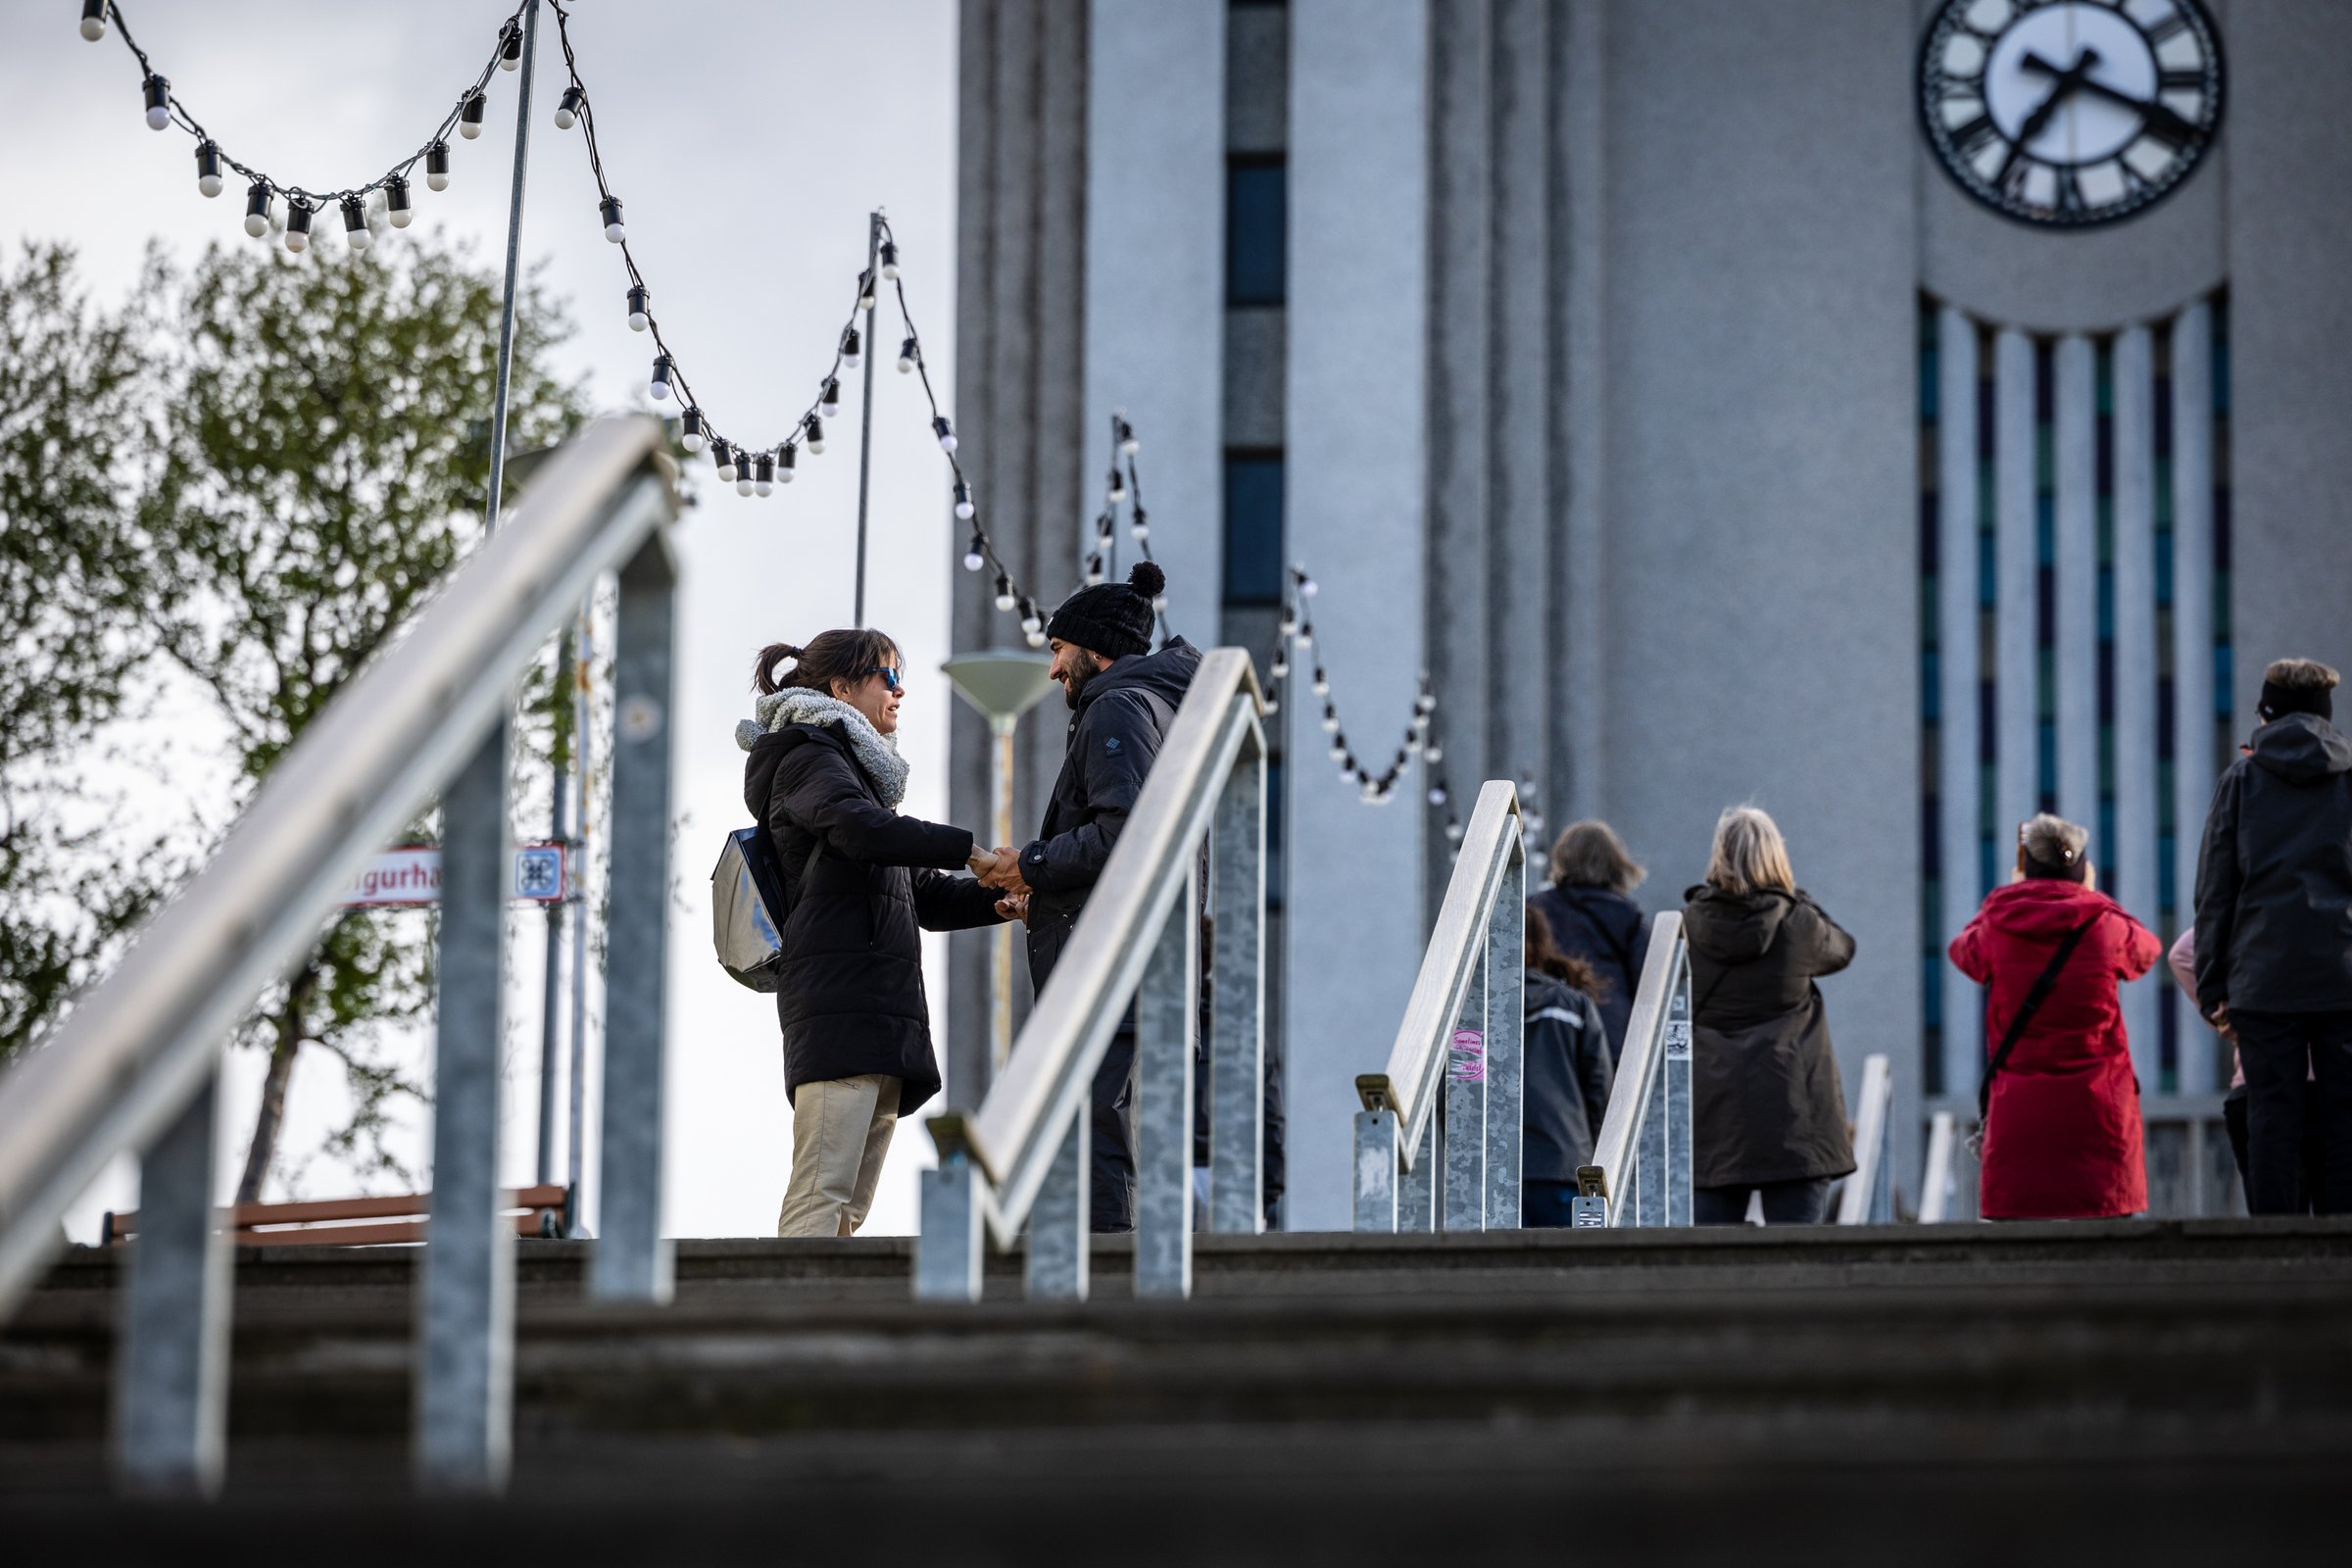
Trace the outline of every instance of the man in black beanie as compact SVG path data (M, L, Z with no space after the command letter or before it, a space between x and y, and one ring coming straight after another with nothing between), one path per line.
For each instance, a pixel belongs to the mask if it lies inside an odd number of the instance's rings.
M2247 1201L2253 1213L2352 1212L2352 741L2330 723L2336 670L2315 661L2290 658L2267 667L2259 707L2262 724L2217 787L2205 829L2196 881L2194 960L2198 1008L2210 1022L2233 1024L2247 1092ZM2325 1168L2320 1194L2302 1192L2307 1073L2316 1083Z
M1138 563L1125 583L1088 586L1070 595L1048 622L1053 679L1061 684L1072 714L1064 759L1038 838L1016 851L1003 848L985 881L1013 893L1028 892L1027 944L1034 988L1041 993L1137 799L1202 656L1181 638L1171 637L1157 653L1149 651L1165 575L1155 564ZM1093 1087L1090 1225L1097 1232L1132 1231L1135 1217L1135 1171L1132 1083L1137 1042L1132 1006L1102 1060Z

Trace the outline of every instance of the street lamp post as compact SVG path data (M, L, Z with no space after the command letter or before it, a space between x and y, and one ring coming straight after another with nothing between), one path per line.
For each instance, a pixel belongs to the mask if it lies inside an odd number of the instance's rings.
M1013 843L1012 803L1013 736L1019 717L1051 690L1049 656L1025 650L990 650L956 656L941 666L960 696L989 720L993 741L991 774L991 822L996 846ZM1009 1052L1011 1032L1012 927L1004 923L994 930L991 972L989 1057L991 1077L1003 1068Z

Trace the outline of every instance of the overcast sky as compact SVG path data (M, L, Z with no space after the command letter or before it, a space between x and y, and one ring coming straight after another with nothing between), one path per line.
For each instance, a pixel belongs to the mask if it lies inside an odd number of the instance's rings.
M781 434L811 396L864 256L865 213L879 203L891 214L928 361L953 414L956 39L953 0L704 0L693 7L579 0L571 28L608 170L667 337L705 403L735 431ZM771 1234L789 1161L789 1128L772 1002L734 986L710 956L705 876L722 831L746 820L733 722L749 713L750 657L761 643L849 621L857 471L852 432L774 498L743 500L710 482L677 533L684 574L676 793L683 906L672 908L668 1215L676 1235ZM373 178L420 144L486 59L512 0L410 0L363 7L276 0L131 0L127 20L158 70L230 155L286 182L326 190ZM69 0L0 0L0 246L36 238L71 240L99 295L119 298L151 238L191 260L209 240L247 245L238 186L210 201L197 192L191 137L144 125L137 67L116 34L85 44ZM911 677L901 741L915 769L905 810L937 818L945 809L948 578L960 548L944 506L948 478L916 388L886 362L877 396L869 619L902 640ZM601 237L583 141L549 120L564 81L551 17L542 24L522 249L578 327L558 363L585 377L600 410L642 404L651 339L626 328L621 259ZM416 193L421 222L474 242L486 267L503 256L518 76L495 74L485 135L455 143L449 191ZM517 1181L529 1178L535 1126L538 922L514 953L520 1006L511 1063L507 1166ZM869 1232L913 1229L915 1169L930 1157L919 1123L901 1129ZM298 1069L287 1145L297 1154L315 1144L339 1101L338 1070L315 1053ZM241 1157L257 1093L259 1059L233 1063L224 1164ZM100 1208L130 1203L136 1182L118 1169L77 1209L73 1230L86 1238ZM305 1197L349 1189L314 1166ZM340 248L340 224L327 219L318 242Z

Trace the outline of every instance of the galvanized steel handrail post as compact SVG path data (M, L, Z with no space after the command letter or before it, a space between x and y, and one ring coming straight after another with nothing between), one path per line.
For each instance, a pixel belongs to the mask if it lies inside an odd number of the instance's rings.
M1841 1191L1837 1223L1843 1225L1893 1222L1891 1152L1892 1115L1892 1084L1889 1058L1885 1054L1873 1054L1865 1058L1860 1100L1855 1116L1856 1170L1847 1177Z
M1213 993L1220 999L1262 998L1262 940L1227 934L1222 922L1234 903L1263 906L1263 742L1259 689L1247 651L1220 647L1206 653L1066 948L997 1078L976 1109L952 1108L927 1121L939 1152L939 1167L924 1174L913 1293L918 1299L977 1301L986 1243L1006 1249L1029 1221L1031 1294L1073 1298L1086 1291L1087 1107L1092 1080L1132 998L1139 1012L1137 1295L1184 1296L1190 1288L1193 1052L1199 1009L1199 854L1210 841L1219 921ZM1211 1062L1212 1083L1263 1060L1262 1001L1229 1009L1219 1001L1218 1052L1241 1061ZM1258 1187L1258 1117L1212 1117L1212 1174L1248 1168L1248 1187Z
M117 1451L127 1482L201 1491L217 1473L227 1291L205 1186L210 1098L224 1042L254 998L316 939L353 873L437 792L443 792L447 840L438 1060L450 1067L436 1119L436 1182L424 1309L419 1315L419 1410L460 1412L419 1425L420 1476L475 1490L497 1485L504 1443L500 1296L513 1290L495 1221L496 1010L502 990L506 723L515 685L545 640L604 570L623 567L624 590L654 563L667 583L666 525L678 508L657 420L631 416L599 420L538 469L511 523L481 544L393 645L355 677L276 764L212 860L141 931L109 978L89 991L47 1040L0 1073L0 1317L12 1308L61 1238L61 1216L105 1163L120 1152L143 1152L145 1229L132 1267ZM488 1081L466 1077L488 1042ZM170 1315L175 1345L146 1343ZM141 1311L154 1300L178 1302L176 1315ZM662 770L667 775L666 726L657 724ZM666 856L667 821L653 824Z
M1946 1220L1954 1192L1955 1119L1952 1112L1940 1109L1932 1116L1918 1218L1921 1223L1940 1223Z
M1692 1033L1688 948L1679 911L1655 915L1609 1103L1595 1139L1592 1162L1581 1168L1574 1219L1578 1227L1690 1223L1692 1154L1690 1128Z
M1489 780L1481 788L1385 1071L1357 1077L1360 1109L1354 1117L1354 1226L1359 1231L1421 1230L1441 1221L1446 1229L1516 1227L1520 1213L1525 851L1520 803L1509 780ZM1445 1106L1443 1152L1437 1130L1441 1099Z

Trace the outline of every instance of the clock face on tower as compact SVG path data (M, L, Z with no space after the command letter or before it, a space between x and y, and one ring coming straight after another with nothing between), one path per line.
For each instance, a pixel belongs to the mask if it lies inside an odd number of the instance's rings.
M2160 200L2187 176L2210 147L2221 122L2223 76L2218 35L2201 0L1943 0L1923 43L1918 75L1923 128L1942 167L1969 195L2013 219L2043 227L2082 227L2126 218Z

